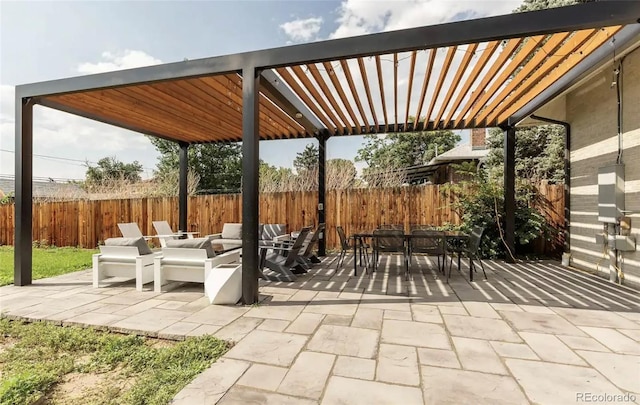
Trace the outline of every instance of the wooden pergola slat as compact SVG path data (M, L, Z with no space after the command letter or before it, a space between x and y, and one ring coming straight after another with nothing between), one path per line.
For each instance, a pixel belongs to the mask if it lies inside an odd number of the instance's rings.
M264 94L260 93L260 107L259 111L260 117L268 121L272 121L273 125L282 134L276 138L283 138L296 137L302 132L304 132L304 128L281 110L267 98ZM202 78L203 81L217 88L221 91L227 91L228 96L232 98L237 103L242 105L242 77L238 75L226 75L224 76L215 76Z
M434 126L438 127L441 119L451 99L454 92L460 84L460 81L470 62L476 51L478 44L470 44L466 50L462 60L456 72L451 85L448 90L444 101L442 104L434 122ZM447 123L445 122L443 127L447 127Z
M542 54L540 58L533 57L528 62L498 95L492 103L486 108L487 116L487 120L492 120L507 107L499 108L508 97L514 99L528 90L543 77L553 69L557 67L562 61L593 36L598 31L594 30L585 30L576 33L567 39L558 49L548 53L546 59ZM537 56L546 51L544 47L534 56ZM516 89L516 94L510 94Z
M108 117L112 116L121 118L124 122L132 124L136 123L145 125L155 132L164 133L169 133L181 140L185 141L189 141L190 137L194 137L198 140L202 140L206 139L205 133L210 132L208 128L204 129L197 126L191 127L189 123L167 116L162 119L153 119L149 115L139 109L128 109L120 103L115 103L110 98L96 94L75 94L73 95L64 95L47 97L47 99L75 108L80 108L91 113L98 114ZM184 128L190 128L188 131ZM173 132L166 132L173 130Z
M485 107L487 102L491 99L500 88L526 59L533 54L545 36L542 35L529 38L524 45L515 55L497 77L493 81L488 89L486 89L476 104L471 110L470 117L474 122L478 123L481 121L477 116L481 110Z
M344 124L345 130L348 134L352 133L351 124L350 126L349 121L343 112L326 83L315 64L308 64L307 67L312 76L333 108L336 112Z
M487 43L479 59L474 66L464 85L459 92L453 104L451 109L445 118L445 122L449 123L463 100L467 95L472 85L476 80L483 69L498 47L500 43L499 41L492 41Z
M518 38L509 40L504 48L498 56L482 79L481 82L472 93L470 97L454 122L454 127L459 129L459 125L463 120L471 108L477 103L479 99L485 92L485 90L488 85L495 76L495 75L521 44L523 40L522 38ZM467 122L471 121L470 118Z
M356 103L358 110L361 115L364 126L366 132L371 132L371 125L368 120L363 107L354 83L352 75L347 60L340 60L341 66L351 92L353 98Z
M436 86L434 90L430 105L426 116L426 120L432 121L431 116L443 84L456 51L458 47L456 46L449 47L444 61L442 67ZM437 127L438 123L434 121L434 128Z
M202 78L204 79L190 82L191 85L205 93L218 98L218 101L224 104L226 98L228 108L232 110L235 117L233 124L239 128L238 131L241 132L241 119L242 103L241 98L237 97L236 93L221 83L210 78ZM281 137L289 131L279 125L274 121L269 119L265 112L259 110L259 120L261 125L264 125L263 138L274 139ZM201 102L206 102L207 98L201 98ZM190 93L197 94L192 88ZM205 112L210 110L208 108ZM206 104L201 105L206 106Z
M117 109L119 113L125 115L129 111L134 111L140 116L163 122L167 120L180 123L185 128L192 125L204 132L209 131L216 132L223 128L233 134L241 130L240 126L235 126L226 120L221 119L218 125L210 124L210 119L206 116L205 112L196 105L188 104L179 98L169 97L157 88L141 87L134 88L111 89L96 93L83 93L75 95L85 103L91 104L93 100L83 97L92 97L97 100L108 105L113 109ZM176 108L171 108L170 105L151 102L158 94L165 101L170 100ZM137 93L148 94L146 98L137 97Z
M348 100L345 93L342 85L337 77L335 70L332 65L328 62L324 62L323 65L326 71L329 72L329 77L332 83L348 113L354 123L355 127L355 134L361 134L361 125L356 116L351 104Z
M415 70L416 61L417 57L417 51L413 51L411 55L410 68L408 79L408 86L406 106L405 113L404 128L405 132L408 128L409 113L411 100L412 89ZM419 117L416 117L414 126L418 124Z
M380 55L376 55L375 59L376 63L376 68L377 72L378 82L380 93L384 120L385 128L385 132L387 132L389 127L389 123L388 118L385 97L385 92L384 87L382 70L381 61Z
M287 137L298 137L301 133L305 133L304 127L283 111L264 94L260 92L260 106L262 107L259 112L269 119L271 119L284 128L287 132L283 134ZM231 92L241 105L242 101L242 77L237 74L235 75L216 76L204 78L204 80L210 79L215 80Z
M376 115L375 106L372 100L372 98L368 79L366 69L363 58L358 58L357 60L365 91L372 115L374 123L374 131L378 132L378 124L379 122Z
M545 59L547 59L548 55L553 54L569 36L571 33L562 33L551 36L547 39L543 46L538 49L534 48L528 61L524 58L518 58L519 63L512 72L511 70L508 76L512 76L516 69L520 69L505 88L511 87L508 85L520 84L518 83L514 83L513 79L527 77L520 74L523 70L527 75L536 70L536 75L538 70ZM477 122L483 122L487 116L491 113L501 100L500 95L506 94L503 88L499 94L494 97L494 98L476 117ZM503 75L507 74L503 71Z
M285 137L296 137L299 132L293 128L291 122L287 123L282 113L277 110L270 110L268 106L263 103L261 98L261 105L265 107L258 110L261 121L267 123L269 128L273 130L268 139L275 139ZM210 77L202 78L203 82L220 93L224 92L231 101L240 106L242 105L241 80L238 76L225 75L225 76Z
M394 87L393 85L394 91L394 131L398 132L398 54L394 52L393 64L394 62Z
M612 38L622 27L610 27L605 30L605 35L592 41L586 43L576 52L572 53L566 60L548 75L540 80L529 92L523 94L521 98L510 105L508 109L503 112L497 119L508 119L510 115L517 111L539 94L554 83L561 77L568 72L589 55Z
M150 92L157 92L172 100L169 104L175 108L179 105L184 105L189 104L191 107L199 110L206 114L212 111L220 111L220 117L230 125L238 128L240 134L241 126L238 122L238 117L241 115L237 106L233 105L224 94L210 88L202 82L190 79L182 82L180 87L171 85L171 83L161 83L145 85L139 87Z
M211 117L202 109L198 106L176 97L169 95L154 87L150 86L138 86L134 87L111 90L116 94L124 101L129 102L134 106L137 105L143 106L150 105L156 113L168 116L179 116L186 122L195 122L196 125L211 128L209 129L222 128L237 134L241 129L239 125L235 125L237 118L231 117L227 114L222 113L218 119L219 123L210 126ZM170 105L162 104L168 100L172 101ZM187 114L180 114L184 112ZM146 104L148 100L149 104Z
M336 129L329 120L320 110L317 106L304 91L301 87L294 79L292 75L284 68L277 68L276 71L296 94L311 110L326 127L333 130L335 133Z
M425 69L425 73L416 113L416 125L413 127L417 129L420 120L423 106L426 96L428 85L433 67L434 66L437 49L432 49L427 52L430 52L428 60ZM423 127L426 128L429 122L429 117L426 117Z
M334 133L336 132L341 135L344 133L345 124L341 123L340 121L331 109L327 104L311 81L300 66L292 66L291 69L306 89L316 101L317 105L323 110L325 114L333 123Z

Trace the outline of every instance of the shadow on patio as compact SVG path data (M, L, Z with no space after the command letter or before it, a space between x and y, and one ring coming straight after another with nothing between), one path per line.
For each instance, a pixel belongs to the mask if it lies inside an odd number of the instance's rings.
M261 303L251 306L214 306L204 297L202 284L176 283L163 293L154 293L148 284L143 292L136 292L134 283L116 283L101 289L92 289L90 270L37 281L32 286L0 288L0 302L3 316L33 320L46 320L64 325L80 325L172 339L208 334L236 342L232 349L179 393L172 404L210 403L231 404L241 403L352 404L389 403L559 404L575 402L579 393L631 394L640 399L640 296L636 290L612 284L596 276L563 268L556 261L532 261L509 264L499 261L484 261L488 279L483 281L479 272L475 282L468 282L468 261L464 260L461 273L454 268L449 284L432 260L419 256L411 266L412 279L405 281L401 256L382 256L377 273L353 275L353 262L351 257L336 271L334 254L293 283L260 281Z

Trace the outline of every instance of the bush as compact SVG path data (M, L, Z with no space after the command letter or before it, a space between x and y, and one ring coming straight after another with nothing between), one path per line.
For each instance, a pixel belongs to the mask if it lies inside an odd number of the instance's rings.
M475 226L483 226L485 230L480 249L483 257L494 258L504 258L508 255L503 238L505 229L504 188L502 183L495 180L488 179L483 172L461 165L457 165L456 169L459 173L464 172L469 176L469 180L454 184L450 184L443 188L444 192L451 195L453 209L460 215L462 222L460 229L468 232ZM518 180L516 184L516 200L515 229L516 251L523 251L522 248L538 237L543 236L548 239L553 232L543 215L535 208L539 201L540 196L535 187L529 182Z

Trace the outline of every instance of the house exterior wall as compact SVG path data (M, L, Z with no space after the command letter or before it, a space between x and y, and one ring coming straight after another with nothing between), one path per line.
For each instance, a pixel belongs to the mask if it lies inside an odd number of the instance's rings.
M611 86L614 76L612 62L603 71L578 88L567 94L566 101L566 119L571 125L571 174L570 207L571 211L570 234L572 264L576 267L594 271L605 277L609 275L608 258L603 253L603 246L595 243L595 234L603 231L603 224L598 221L598 167L615 164L618 151L616 86ZM631 234L640 239L640 49L636 49L624 59L622 73L622 102L623 162L625 166L625 210L633 212L627 214L631 219ZM621 268L625 275L625 284L640 286L640 251L625 253Z

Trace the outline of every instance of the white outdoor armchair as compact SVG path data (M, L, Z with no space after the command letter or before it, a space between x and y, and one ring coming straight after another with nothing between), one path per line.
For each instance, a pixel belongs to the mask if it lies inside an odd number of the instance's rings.
M153 226L157 233L156 238L157 236L162 247L167 247L167 240L172 240L179 239L180 236L186 235L190 239L194 238L194 235L200 232L188 232L182 231L174 232L168 222L169 221L153 221Z
M162 256L154 258L154 292L161 292L162 285L170 281L194 282L205 283L205 293L209 296L206 286L211 283L216 274L216 267L220 265L235 263L239 265L240 255L240 250L234 250L218 255L214 255L209 238L196 238L181 240L167 240L168 247L162 248Z
M111 238L106 240L104 245L99 246L100 254L93 254L93 287L96 288L100 287L100 282L106 278L111 277L122 277L130 279L135 278L136 286L136 291L142 291L143 284L153 281L153 260L160 254L152 252L142 236L137 238Z

